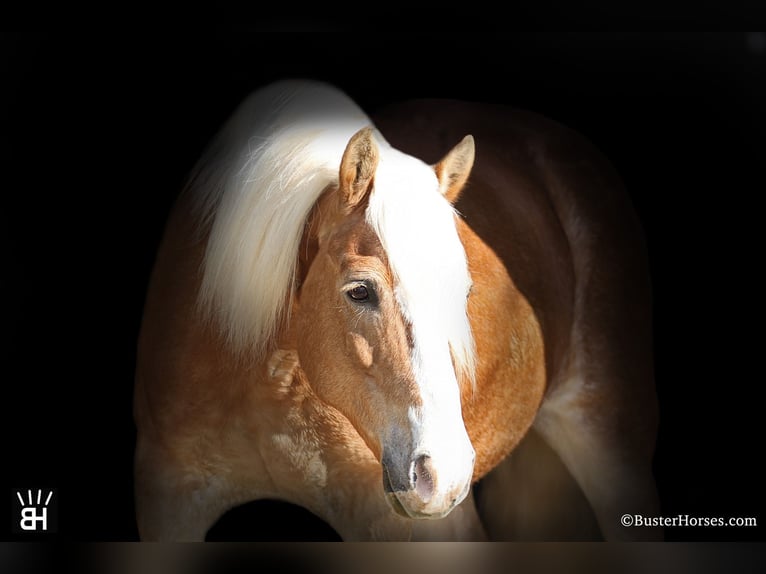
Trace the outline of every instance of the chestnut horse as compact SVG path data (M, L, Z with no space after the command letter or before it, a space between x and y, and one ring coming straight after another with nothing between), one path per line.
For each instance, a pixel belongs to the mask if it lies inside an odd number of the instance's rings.
M414 101L387 109L372 120L344 94L329 85L306 81L282 81L257 91L241 105L202 157L172 212L150 282L139 341L134 406L138 434L135 458L136 509L140 537L145 540L203 540L209 528L230 508L257 499L278 499L302 506L330 524L344 540L578 538L585 523L593 535L607 539L654 538L659 532L621 527L622 513L659 514L651 466L657 422L651 351L650 294L647 263L638 223L618 178L593 148L576 134L546 119L500 107L451 101ZM568 533L560 533L575 508L591 512Z

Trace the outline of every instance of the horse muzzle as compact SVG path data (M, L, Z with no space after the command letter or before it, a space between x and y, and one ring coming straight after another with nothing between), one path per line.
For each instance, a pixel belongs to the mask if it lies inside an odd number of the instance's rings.
M403 465L394 465L383 460L383 484L387 499L395 512L404 517L414 519L436 519L443 518L462 502L470 490L475 454L472 449L468 463L457 476L440 468L432 457L427 454L416 456L407 467L407 473L395 471Z

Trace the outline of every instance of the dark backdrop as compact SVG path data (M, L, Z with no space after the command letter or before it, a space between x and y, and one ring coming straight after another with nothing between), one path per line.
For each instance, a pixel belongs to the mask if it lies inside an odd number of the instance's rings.
M339 26L242 23L231 28L175 35L102 31L84 36L43 33L2 37L2 59L2 257L2 446L7 519L0 513L0 539L11 538L13 488L56 487L59 501L58 538L87 541L134 540L137 536L132 507L132 453L135 437L131 409L135 345L147 281L168 210L186 174L217 127L250 90L280 77L312 77L338 84L370 112L387 102L414 97L451 97L502 103L539 112L582 132L610 158L623 177L643 223L650 252L655 300L656 379L662 416L655 466L665 516L758 516L759 528L678 528L667 531L673 540L763 540L764 504L763 433L764 402L761 208L764 185L764 118L766 34L492 34L473 32L430 38L393 34L381 39ZM333 534L299 510L263 504L235 511L217 525L212 537L247 539L330 539ZM290 527L265 526L262 517L277 510L289 513Z

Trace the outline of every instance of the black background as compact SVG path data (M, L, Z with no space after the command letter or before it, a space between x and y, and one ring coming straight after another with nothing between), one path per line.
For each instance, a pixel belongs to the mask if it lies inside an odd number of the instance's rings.
M0 538L11 539L12 488L57 488L60 498L57 538L83 541L136 540L132 501L132 454L135 436L131 410L135 346L147 281L168 210L190 167L223 120L252 89L282 77L312 77L338 84L370 112L387 102L414 97L449 97L502 103L539 112L582 132L612 160L626 183L645 230L650 253L655 299L656 380L661 407L661 426L654 466L665 516L757 516L759 528L675 528L666 533L671 540L764 540L764 403L761 207L764 191L764 105L766 94L766 35L749 34L483 33L477 30L431 38L392 33L375 40L375 30L349 30L339 25L242 22L237 26L192 33L103 32L85 35L42 33L2 37L2 239L2 435L8 521L0 517ZM236 511L217 525L211 537L246 539L324 539L333 535L298 510L263 503ZM282 529L262 517L283 510L291 523Z

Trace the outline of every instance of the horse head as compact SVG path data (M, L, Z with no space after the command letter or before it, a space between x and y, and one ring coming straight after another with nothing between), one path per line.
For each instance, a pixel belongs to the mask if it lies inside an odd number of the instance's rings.
M443 518L470 492L475 454L461 415L461 385L473 384L474 346L466 309L471 283L465 252L458 235L453 207L473 165L474 143L469 135L433 167L393 148L372 128L362 128L349 140L342 157L337 185L330 186L318 201L308 223L301 251L303 261L293 318L301 364L318 396L347 417L381 463L385 493L396 512L411 518Z

